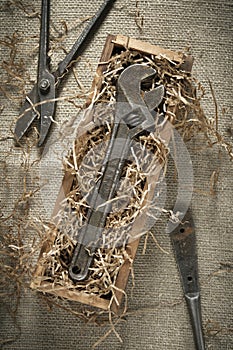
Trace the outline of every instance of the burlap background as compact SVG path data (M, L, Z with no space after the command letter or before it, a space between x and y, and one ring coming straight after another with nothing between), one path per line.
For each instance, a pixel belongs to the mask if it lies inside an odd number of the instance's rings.
M130 0L124 1L118 0L98 32L88 44L81 60L77 66L78 76L86 88L90 86L107 33L117 34L121 33L175 50L191 47L191 52L195 59L193 72L203 84L206 89L204 107L207 114L213 118L215 112L213 101L208 82L208 77L213 85L219 108L219 126L228 141L233 139L228 129L232 127L232 22L233 18L232 1L178 0L144 0L138 2L138 7L145 20L142 33L135 23L136 1ZM207 349L216 350L233 349L232 328L232 273L225 271L211 277L211 274L220 269L220 262L229 262L232 258L232 191L233 177L232 164L224 153L218 159L218 148L206 149L198 138L188 146L194 163L195 189L192 203L198 241L199 266L202 296L203 324L205 325L211 320L212 335L206 337ZM130 310L139 310L128 316L125 322L116 327L123 340L121 344L113 334L100 345L97 349L131 350L135 349L186 350L194 349L192 333L186 306L182 299L182 294L179 278L168 238L164 232L163 222L154 229L158 240L164 249L168 250L169 255L162 253L150 240L146 254L142 256L142 246L139 250L135 265L135 287L129 302ZM85 325L75 317L55 308L50 313L37 294L27 290L21 300L17 320L17 328L3 304L1 308L1 335L2 339L16 337L16 341L2 346L7 350L89 349L107 329L91 325ZM39 18L28 18L23 11L11 4L20 2L1 0L1 39L18 31L27 39L19 46L19 57L25 60L33 79L36 75L36 55L28 55L32 49L36 49L39 26ZM21 156L20 150L13 150L12 155L7 158L7 178L2 165L2 189L1 198L5 213L10 212L13 204L22 191ZM52 1L52 10L51 19L58 27L61 20L65 20L69 28L78 20L94 13L101 1ZM10 102L3 96L1 103L5 106L1 116L1 137L10 136L9 127L18 114L19 104ZM38 194L31 204L31 215L49 219L50 210L53 206L53 198L48 195L46 199ZM61 123L77 113L73 106L65 102L57 105L56 120ZM214 171L219 171L219 179L215 196L208 195L210 177ZM81 30L80 25L69 32L63 44L68 50ZM71 74L66 80L61 97L78 87ZM12 145L12 140L1 142L2 160ZM23 4L32 6L40 12L40 1L22 0ZM30 186L34 187L33 180L42 170L38 164L31 174ZM9 56L9 48L1 48L1 62ZM53 63L58 62L63 55L61 50L54 56ZM172 192L172 185L168 178L168 187ZM167 205L171 204L172 198L168 197Z

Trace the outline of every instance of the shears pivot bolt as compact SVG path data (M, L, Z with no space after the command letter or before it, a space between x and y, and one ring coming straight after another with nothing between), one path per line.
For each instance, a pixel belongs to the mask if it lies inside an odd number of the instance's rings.
M49 90L50 86L50 83L48 79L42 79L39 84L40 91L43 93L45 93Z

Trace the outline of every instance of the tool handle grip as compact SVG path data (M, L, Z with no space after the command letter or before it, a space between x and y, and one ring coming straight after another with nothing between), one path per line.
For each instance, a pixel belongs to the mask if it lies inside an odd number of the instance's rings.
M58 68L54 73L55 77L58 79L64 75L64 74L72 63L81 53L81 51L83 47L84 42L87 40L89 35L93 33L102 22L103 17L105 16L110 9L115 0L105 0L99 9L96 13L88 23L75 43L67 55L64 59L64 60L59 63Z
M102 169L103 175L99 183L96 184L90 200L90 206L88 216L87 223L80 231L77 239L78 243L74 249L72 260L69 269L69 275L75 282L84 281L88 276L89 272L89 268L92 264L96 250L102 245L102 233L105 225L106 219L112 209L111 201L114 197L118 186L124 163L127 156L131 140L127 135L129 129L125 123L117 125L116 134L113 134L109 146L110 150L107 156L106 162ZM108 244L113 244L116 242L108 242Z
M40 37L39 50L38 71L38 81L40 80L45 70L49 69L49 59L48 55L49 45L49 29L50 9L50 0L42 0L41 11L41 22Z
M185 297L187 304L191 320L191 322L193 330L193 334L197 350L205 350L204 337L202 328L201 315L200 294L198 293L193 293L193 295L191 294L186 294Z

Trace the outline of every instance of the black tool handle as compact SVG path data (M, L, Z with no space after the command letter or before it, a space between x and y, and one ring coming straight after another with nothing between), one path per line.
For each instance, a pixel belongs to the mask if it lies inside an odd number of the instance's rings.
M203 333L201 317L200 293L198 292L196 293L190 294L186 294L185 297L187 304L190 316L192 326L193 330L194 342L195 340L196 348L198 350L205 350L204 336Z
M102 23L101 19L104 19L103 18L110 9L112 4L116 1L114 0L105 0L99 9L96 13L88 23L77 40L73 46L70 51L64 59L64 60L59 63L58 68L53 74L54 74L57 79L58 79L63 76L67 69L70 65L72 61L74 61L81 52L82 46L88 37L97 27L99 25Z
M45 70L49 68L48 66L49 64L48 52L49 48L49 28L50 8L50 0L42 0L41 11L41 25L40 36L39 51L38 72L38 81L40 80Z

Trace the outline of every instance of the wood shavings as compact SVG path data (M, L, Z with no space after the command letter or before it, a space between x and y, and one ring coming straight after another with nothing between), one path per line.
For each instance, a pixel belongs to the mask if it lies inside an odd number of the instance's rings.
M135 22L141 33L143 32L144 18L143 14L142 16L139 8L139 0L136 0L136 5L135 18Z
M34 7L32 7L30 3L25 3L25 1L15 0L7 0L2 7L3 12L4 11L8 10L12 8L20 9L27 17L32 18L36 18L34 17L40 18L40 16L39 12L34 9Z
M206 322L205 326L205 331L207 335L207 336L214 337L222 335L231 335L233 332L233 326L232 328L229 324L229 328L228 326L224 326L220 324L220 323L214 320L210 319Z
M7 58L1 62L2 72L2 79L0 87L0 91L4 94L7 99L14 103L18 103L22 98L24 94L24 89L28 75L26 71L25 62L21 59L17 58L18 51L18 47L23 40L22 34L18 32L14 32L11 36L7 36L2 40L0 40L0 46L9 50L8 60Z

